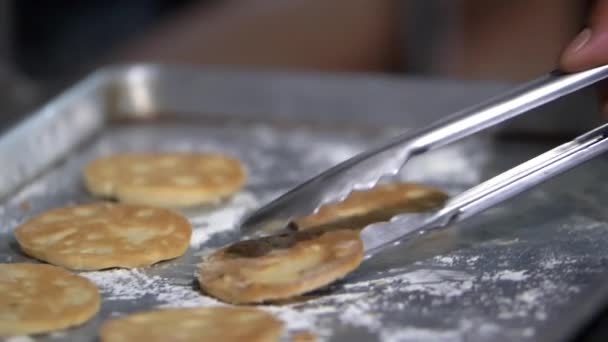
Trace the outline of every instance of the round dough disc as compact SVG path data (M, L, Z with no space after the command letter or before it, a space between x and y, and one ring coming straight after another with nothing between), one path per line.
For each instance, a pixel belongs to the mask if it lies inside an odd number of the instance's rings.
M15 229L15 236L23 251L28 255L53 264L77 270L95 270L116 267L137 267L150 265L162 260L171 259L182 255L188 247L192 231L189 221L182 216L168 209L156 208L144 206L106 203L96 203L49 210L30 219Z
M100 158L92 161L84 168L84 177L86 185L90 192L98 196L116 198L121 202L166 207L187 207L216 201L235 192L243 186L245 179L245 171L239 161L226 155L206 153L176 153L138 153L118 154Z
M314 228L340 228L361 229L372 223L386 221L392 217L401 213L412 212L421 212L435 208L443 204L449 198L445 193L433 187L412 183L390 183L378 185L369 190L352 192L344 201L323 206L314 214L295 220L294 223L298 230L304 230Z
M214 307L198 308L162 309L138 313L120 318L107 321L100 328L101 342L144 341L148 342L159 341L219 341L232 342L248 341L255 342L278 341L282 331L283 324L268 313L252 308Z
M224 301L234 303L251 303L284 299L322 287L344 276L353 270L360 264L363 254L363 244L356 230L338 230L327 232L303 232L242 241L214 252L203 261L199 273L199 282L202 290Z
M66 328L84 323L96 314L100 305L100 298L97 287L88 280L58 267L42 264L14 263L16 264L0 264L0 336L10 336L42 333Z

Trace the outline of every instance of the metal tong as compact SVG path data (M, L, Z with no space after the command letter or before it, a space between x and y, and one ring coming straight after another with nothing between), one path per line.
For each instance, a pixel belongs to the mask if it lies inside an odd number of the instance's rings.
M365 227L361 232L363 243L367 258L391 244L398 244L414 232L423 233L436 229L443 228L464 220L517 195L547 180L587 161L608 150L608 123L597 128L502 173L449 199L441 208L433 211L398 215L389 222L375 223Z
M412 157L453 142L486 129L588 86L608 77L608 65L570 75L555 71L516 88L486 102L454 114L417 132L402 135L343 162L305 182L247 216L241 223L240 230L247 235L273 234L283 229L294 219L316 212L321 205L342 200L354 190L364 190L372 187L383 177L397 174L406 162ZM405 214L393 218L390 223L377 223L364 228L361 234L368 257L388 245L398 242L413 232L443 227L462 220L480 212L592 158L608 149L608 144L605 139L608 132L608 126L604 125L472 188L451 199L439 210L422 214Z

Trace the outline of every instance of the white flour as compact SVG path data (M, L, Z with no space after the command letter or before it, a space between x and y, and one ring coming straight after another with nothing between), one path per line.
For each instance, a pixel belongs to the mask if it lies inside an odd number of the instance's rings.
M518 294L513 298L503 297L505 298L498 297L497 301L499 304L499 308L498 319L505 319L522 318L531 316L540 321L543 321L547 319L546 304L544 304L548 295L555 292L557 286L554 282L545 279L535 288L528 289ZM567 290L570 292L577 292L578 288L572 287Z
M36 341L34 339L27 336L16 336L14 337L10 337L5 339L4 341L7 342L32 342Z
M375 331L381 328L382 324L380 317L376 314L370 311L370 305L365 301L356 301L348 305L345 310L344 310L339 313L339 317L340 321L346 324L358 327L363 327L373 331Z
M0 221L0 234L7 234L12 232L20 222L19 220L13 219L11 220L7 220L9 221L2 225Z
M364 290L367 288L371 288L379 286L386 288L385 291L395 291L411 293L422 292L433 296L437 296L447 298L461 295L472 288L474 277L466 273L457 271L445 270L420 269L415 271L409 272L374 280L343 285L347 289Z
M97 285L106 300L131 300L140 299L144 297L149 297L162 304L174 303L175 301L186 302L194 300L198 302L206 298L201 296L187 285L176 284L170 279L163 278L159 276L150 276L137 269L130 270L124 269L118 269L114 270L90 272L84 272L79 274L89 279ZM214 304L218 302L210 299L209 299L199 304Z
M492 275L484 275L484 278L489 278L495 281L522 281L526 280L529 276L526 273L526 271L520 271L504 270Z
M460 330L435 331L437 330L424 329L413 327L402 327L404 328L390 329L385 330L380 333L381 340L387 342L416 342L423 341L444 342L461 341L462 339Z
M477 256L467 256L469 257L450 255L452 256L445 256L441 255L433 258L432 260L434 265L444 268L451 268L457 264L465 264L469 266L475 266L478 262L480 260L480 256L476 255Z
M218 208L214 208L212 212L191 214L186 213L193 226L193 230L190 245L193 248L198 248L213 235L219 233L228 231L234 229L244 214L256 208L259 204L257 200L251 193L245 192L238 193L229 199Z
M441 263L447 266L451 266L454 264L455 260L455 258L454 257L444 256L439 256L434 258L437 262Z
M544 269L547 270L551 270L556 268L557 267L574 264L576 261L576 259L571 257L563 256L557 257L553 256L545 259L540 262L540 266Z

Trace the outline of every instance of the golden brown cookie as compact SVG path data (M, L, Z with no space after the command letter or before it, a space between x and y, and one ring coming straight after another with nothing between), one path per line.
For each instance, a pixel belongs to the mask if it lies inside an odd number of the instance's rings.
M130 153L111 155L94 160L87 165L84 170L84 177L86 185L90 192L98 196L115 198L122 202L167 207L187 207L216 201L235 192L243 186L245 179L245 172L242 165L238 160L222 154L202 153Z
M199 272L199 282L202 290L224 301L234 303L253 303L287 298L319 288L345 276L360 264L363 254L363 245L358 232L353 230L339 230L328 232L317 232L307 231L238 242L215 252L204 259Z
M170 259L180 256L187 250L192 232L190 222L179 214L167 209L135 205L104 203L96 203L49 210L30 219L15 229L15 236L23 251L28 255L53 264L77 270L95 270L116 267L137 267L150 265L162 260Z
M84 323L96 314L100 305L100 298L97 287L88 280L58 267L42 264L14 263L16 264L0 264L0 336L10 336L42 333L66 328Z
M442 205L448 197L445 193L433 187L411 183L391 183L378 185L370 190L352 192L343 202L322 206L317 213L297 219L293 222L299 231L314 228L340 228L361 229L372 223L385 221L398 214L409 212L422 212Z
M100 327L100 337L102 342L144 341L148 342L159 341L208 341L239 342L243 341L260 342L278 341L282 331L283 324L268 313L252 308L215 307L200 308L162 309L138 313L124 317L107 321Z

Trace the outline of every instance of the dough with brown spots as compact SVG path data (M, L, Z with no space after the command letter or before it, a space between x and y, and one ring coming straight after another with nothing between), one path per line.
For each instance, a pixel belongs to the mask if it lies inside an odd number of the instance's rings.
M116 267L137 267L150 265L162 260L171 259L182 255L188 247L192 231L189 221L179 214L168 209L134 205L106 203L99 203L73 206L49 210L30 219L15 229L15 236L22 249L26 254L52 264L78 270L95 270Z
M97 287L88 280L58 267L42 264L14 263L16 264L0 264L0 337L42 333L63 329L84 323L96 314L100 305L100 298Z
M445 193L433 187L412 183L390 183L378 185L370 190L352 192L344 201L322 206L317 213L294 220L295 226L299 231L314 228L340 228L361 229L372 223L386 221L392 217L402 213L413 212L421 212L435 208L443 204L449 198Z
M363 244L356 230L337 230L328 232L307 231L242 241L219 250L204 259L199 272L199 282L202 290L224 301L234 303L253 303L283 299L314 290L345 276L359 265L363 256Z
M86 185L90 192L97 196L115 198L122 202L167 207L188 207L213 202L225 197L239 190L244 184L246 178L244 168L238 160L222 154L202 153L133 153L117 154L100 158L92 161L84 168L84 177Z
M100 329L100 338L102 342L144 341L149 342L160 341L208 341L237 342L245 341L252 342L265 342L278 341L282 332L283 324L269 313L252 308L216 307L208 307L204 308L194 308L162 309L138 313L105 322Z

